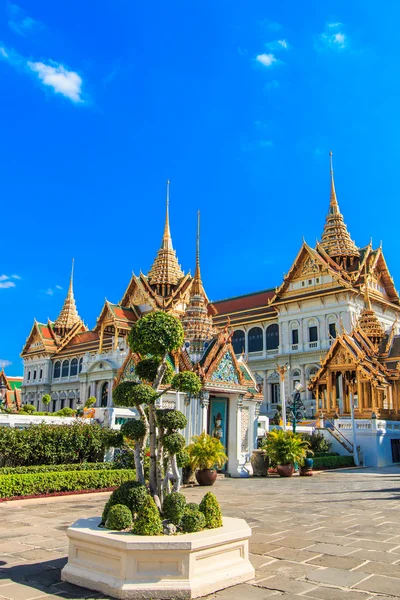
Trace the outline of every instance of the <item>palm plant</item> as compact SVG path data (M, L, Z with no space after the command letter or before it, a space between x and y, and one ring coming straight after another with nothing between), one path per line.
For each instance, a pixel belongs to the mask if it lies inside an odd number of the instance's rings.
M301 435L293 433L292 431L272 430L268 434L265 446L271 462L276 465L285 465L297 463L301 465L304 463L304 460L310 452L310 443L302 438Z
M190 459L190 463L193 470L197 469L202 470L211 469L217 467L222 468L228 459L225 453L225 449L220 440L211 436L204 432L201 435L192 437L192 442L187 449Z

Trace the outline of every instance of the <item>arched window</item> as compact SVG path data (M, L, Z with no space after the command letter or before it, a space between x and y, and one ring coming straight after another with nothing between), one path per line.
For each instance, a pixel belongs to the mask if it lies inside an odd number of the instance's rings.
M37 376L37 372L35 369L33 372L33 380L35 381Z
M82 371L83 362L83 358L81 357L79 360L79 373L83 372Z
M313 344L318 342L318 324L316 320L315 319L311 319L308 324L309 342L309 343L313 343Z
M268 327L266 331L266 346L267 350L273 350L278 349L279 345L279 329L278 324L273 324L269 326Z
M263 350L263 330L259 327L253 327L248 334L248 352L254 352Z
M53 376L53 378L59 378L61 373L61 363L62 362L58 361L54 363Z
M76 376L78 372L78 361L75 357L71 362L70 375L72 376Z
M329 315L327 319L328 327L328 335L330 341L331 341L337 337L337 320L335 315Z
M69 371L69 362L68 360L64 360L62 364L62 377L68 377Z
M31 377L31 371L28 371L27 381L29 382Z
M101 407L107 407L108 401L108 382L106 382L102 385L101 392Z
M235 354L241 354L245 349L245 332L241 330L238 330L233 333L232 340L232 344Z

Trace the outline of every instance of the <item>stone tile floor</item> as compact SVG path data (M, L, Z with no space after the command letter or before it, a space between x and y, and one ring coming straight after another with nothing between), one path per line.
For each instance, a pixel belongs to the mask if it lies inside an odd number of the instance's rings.
M217 482L213 489L221 503L225 515L245 518L254 530L250 544L251 558L257 573L253 581L210 595L207 600L260 600L277 597L325 600L358 600L400 598L400 466L381 469L346 470L320 474L310 478L226 479ZM100 514L108 494L93 494L71 497L0 503L0 600L69 599L103 598L100 594L60 581L60 572L66 561L67 549L66 528L78 518ZM199 501L206 489L197 487L184 490L189 501Z

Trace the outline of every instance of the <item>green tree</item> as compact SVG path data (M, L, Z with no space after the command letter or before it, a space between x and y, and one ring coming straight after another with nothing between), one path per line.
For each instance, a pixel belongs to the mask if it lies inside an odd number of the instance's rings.
M144 483L143 457L146 442L149 438L150 454L150 466L149 483L150 491L160 509L164 498L163 497L171 491L170 486L171 479L173 483L172 491L177 492L180 486L180 479L176 455L182 448L183 437L177 432L186 426L186 417L178 411L155 411L156 400L171 389L194 395L198 394L201 388L201 381L195 373L188 371L175 375L168 359L170 353L181 348L184 340L184 331L179 319L169 314L159 311L147 315L134 324L128 337L130 348L142 358L136 366L136 372L141 379L141 383L131 382L123 382L113 390L113 401L116 406L134 407L138 410L142 425L129 432L127 428L124 433L135 442L135 464L138 482ZM167 386L160 390L161 385Z
M51 400L51 396L48 394L46 394L42 396L42 401L45 406L48 406L50 404Z
M96 398L93 396L92 396L88 398L85 403L84 408L88 409L95 405L96 403Z

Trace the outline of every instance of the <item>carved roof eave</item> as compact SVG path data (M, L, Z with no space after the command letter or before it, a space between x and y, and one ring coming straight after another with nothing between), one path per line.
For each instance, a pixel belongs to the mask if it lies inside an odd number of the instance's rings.
M272 305L279 300L280 295L285 292L289 285L298 266L298 263L305 253L309 254L314 260L318 260L320 262L321 266L328 270L333 277L345 288L350 289L354 289L350 282L349 277L345 271L334 262L335 268L331 263L331 259L329 262L318 252L312 248L304 241L288 273L284 278L283 282L277 289L275 294L268 303Z
M82 320L78 320L80 321L76 322L68 333L62 340L55 352L55 354L57 354L63 349L67 346L74 336L78 334L88 330L87 326L84 324Z
M230 353L239 381L240 386L245 386L247 391L246 384L237 359L234 352L231 342L231 333L226 338L226 333L219 333L217 342L207 358L202 368L203 372L203 380L205 383L210 381L214 372L218 366L220 361L226 353L227 351Z
M7 377L4 371L4 368L2 368L0 372L0 381L2 377L3 378L6 386L7 391L11 391L12 389Z
M31 343L33 337L36 332L39 336L43 347L36 350L41 353L46 352L49 356L53 354L59 342L57 340L53 332L51 332L55 348L50 350L50 349L46 347L46 343L41 332L38 321L34 318L34 323L29 334L22 351L20 355L22 357L28 354L29 347Z

